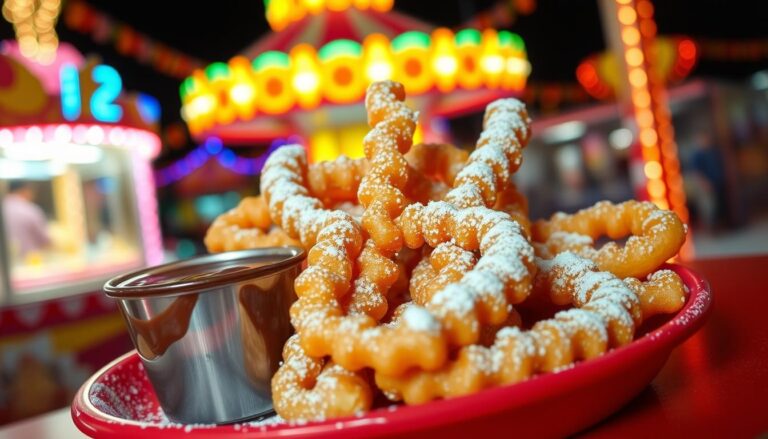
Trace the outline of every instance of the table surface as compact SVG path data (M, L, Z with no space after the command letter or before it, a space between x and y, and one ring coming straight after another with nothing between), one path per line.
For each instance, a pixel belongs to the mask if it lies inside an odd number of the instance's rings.
M660 373L642 393L614 415L579 435L586 438L677 436L700 437L740 437L751 438L768 435L768 314L768 255L735 258L699 260L685 263L710 282L714 296L713 309L704 327L675 350ZM0 438L84 437L75 427L69 415L68 408L0 428Z

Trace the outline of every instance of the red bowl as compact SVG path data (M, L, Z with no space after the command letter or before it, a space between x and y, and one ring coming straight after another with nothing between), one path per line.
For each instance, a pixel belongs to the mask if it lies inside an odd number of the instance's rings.
M648 331L631 344L559 372L541 375L520 383L487 390L472 395L415 406L393 406L377 409L360 416L299 424L282 424L268 425L242 424L222 426L207 425L199 426L172 424L165 421L155 395L136 352L128 353L100 370L81 387L72 404L71 413L77 427L86 434L96 438L138 436L151 438L190 434L196 437L239 438L244 436L270 438L279 436L351 438L392 435L403 437L422 437L425 433L450 437L480 436L505 431L516 436L557 437L574 433L591 425L613 413L639 393L655 376L665 363L673 348L682 343L702 326L711 304L711 294L708 283L688 269L678 265L668 266L680 275L690 293L684 308L657 328Z

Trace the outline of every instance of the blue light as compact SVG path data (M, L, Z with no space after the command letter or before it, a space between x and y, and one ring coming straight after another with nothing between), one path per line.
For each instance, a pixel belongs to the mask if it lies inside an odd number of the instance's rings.
M205 141L204 146L208 153L212 155L217 155L222 150L223 146L222 141L218 138L214 137L210 137Z
M90 102L91 113L96 120L103 122L112 123L117 122L122 118L123 110L121 106L113 101L119 96L122 89L122 81L120 75L113 67L106 65L97 65L92 72L92 80L99 85L93 93Z
M224 166L228 168L233 168L237 160L237 156L231 149L225 148L218 156L219 162Z
M136 101L140 116L146 123L151 124L158 122L161 115L161 109L159 101L154 97L150 95L138 92Z
M69 121L77 120L80 116L81 112L81 99L79 77L78 69L72 64L64 64L60 70L60 81L62 116Z

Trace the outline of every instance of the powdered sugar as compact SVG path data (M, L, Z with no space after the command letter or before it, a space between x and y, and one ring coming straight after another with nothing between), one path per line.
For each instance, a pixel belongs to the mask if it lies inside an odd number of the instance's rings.
M414 305L408 307L403 313L402 318L407 327L415 331L426 332L438 332L442 329L440 323L435 319L433 315L424 308L419 306Z

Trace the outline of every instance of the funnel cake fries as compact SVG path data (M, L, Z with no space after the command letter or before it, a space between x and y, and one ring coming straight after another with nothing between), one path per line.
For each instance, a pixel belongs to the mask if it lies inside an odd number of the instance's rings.
M550 257L558 253L569 250L596 261L601 270L609 271L621 278L646 276L676 254L685 240L686 228L674 212L659 209L651 203L632 200L615 205L607 201L602 201L589 208L583 209L572 215L560 213L554 215L547 221L537 221L533 227L533 237L539 254L543 257ZM613 240L630 236L623 247L611 242L598 249L594 249L594 240L604 235Z
M237 207L217 217L207 231L204 242L209 252L220 252L273 246L296 245L296 241L292 239L279 229L270 229L272 223L267 210L266 204L261 196L244 198Z
M337 365L307 356L299 344L298 338L295 334L286 343L283 350L284 363L273 377L272 383L273 393L272 397L275 410L285 419L313 419L343 416L369 410L373 397L371 386L362 374L348 371Z
M521 381L537 373L550 372L571 365L574 361L590 359L602 354L609 348L622 346L631 342L636 328L642 320L670 309L653 306L654 300L648 300L652 293L655 299L667 303L677 303L681 307L682 287L664 290L658 282L674 281L663 274L664 279L652 279L645 283L633 280L632 287L608 272L599 272L595 263L569 252L558 254L552 261L538 260L540 270L536 278L537 290L550 295L555 302L574 304L576 308L557 313L554 318L537 322L527 331L512 327L501 329L496 335L495 343L490 348L474 345L465 347L460 350L456 359L435 372L413 371L399 377L391 377L376 373L376 383L387 395L395 395L410 404L422 403L436 398L456 396L473 393L485 388Z
M445 344L436 322L422 325L379 326L377 319L365 314L345 314L340 301L351 291L354 262L363 250L363 234L357 222L347 214L325 210L319 201L308 196L302 178L306 169L306 157L302 147L281 147L267 161L262 181L262 188L268 200L272 219L292 236L299 236L303 245L309 248L308 267L296 280L295 289L299 300L291 307L292 320L304 349L312 357L332 356L335 362L350 370L357 370L367 366L397 374L410 367L435 368L441 365L446 355ZM388 265L372 264L369 271L361 270L360 276L370 276L366 284L386 302L386 292L398 276L396 264L390 260Z
M362 218L362 226L375 242L377 248L384 252L394 253L402 247L402 238L401 233L393 219L400 214L407 204L406 198L402 192L408 181L407 162L403 155L410 149L415 128L417 115L404 104L405 94L402 84L387 81L372 83L367 92L365 100L369 124L372 128L364 140L364 152L371 165L360 186L358 196L360 203L366 209Z
M678 251L685 238L685 227L674 214L643 202L600 203L571 215L561 213L532 224L528 216L528 201L516 188L511 178L522 164L522 151L530 138L530 122L523 103L505 98L488 105L476 149L470 153L446 144L411 145L417 114L406 106L403 85L385 80L370 85L365 102L371 130L364 140L365 159L345 159L309 165L303 148L296 145L281 147L266 162L261 179L262 197L247 198L212 224L205 241L211 252L295 241L308 251L307 267L295 280L296 301L289 310L296 333L284 346L283 363L271 381L275 410L286 420L307 420L350 415L370 409L377 392L409 404L467 394L565 368L632 342L639 323L656 314L677 312L687 299L683 283L674 272L658 268ZM603 235L611 239L628 238L624 246L612 242L596 250L594 242ZM543 308L564 307L551 318L536 321ZM530 306L512 308L527 300Z
M282 230L273 227L266 204L261 196L244 198L237 207L219 216L209 228L204 241L209 252L217 252L276 246L299 245L297 241L288 237ZM424 202L442 198L449 188L444 181L452 181L454 170L463 166L468 154L452 145L420 144L413 149L419 151L413 164L408 167L408 185L404 188L405 194L409 200ZM357 201L357 192L363 176L369 168L368 160L364 158L353 160L341 155L337 160L310 164L307 174L307 185L310 193L321 200L325 206L342 206L343 202L353 207ZM428 166L429 178L425 176L422 166ZM435 163L440 164L439 168L434 167Z

